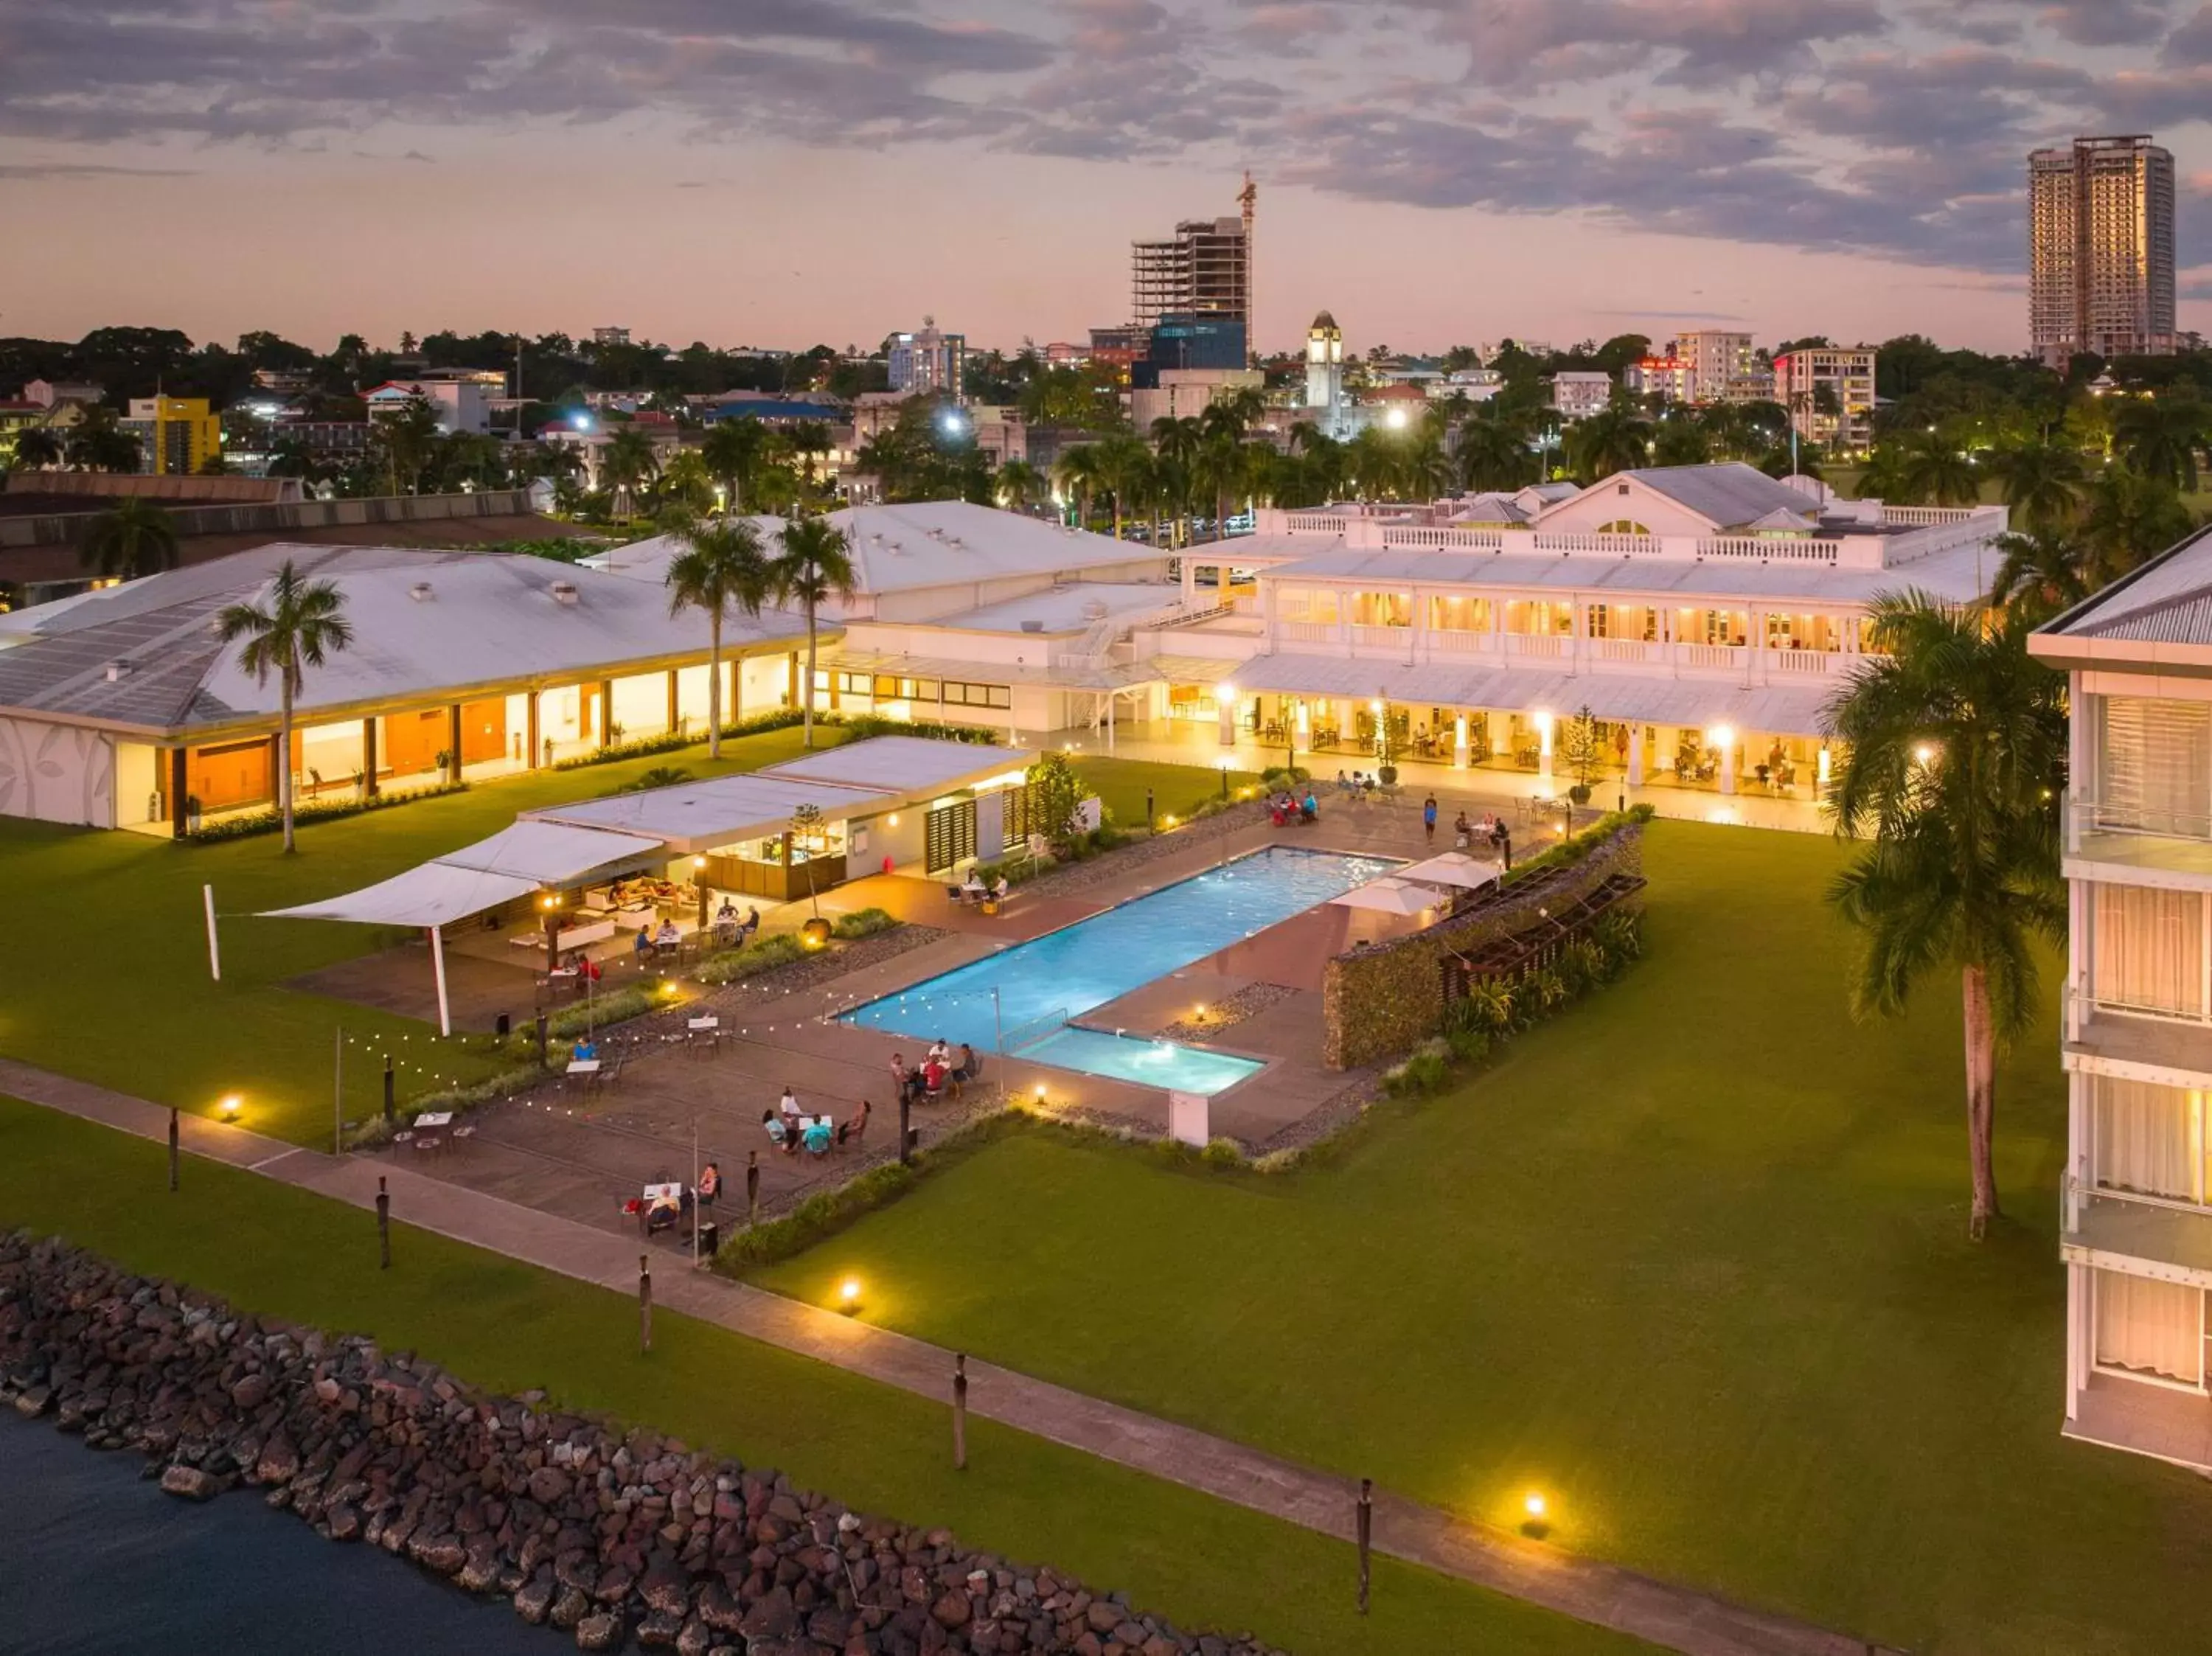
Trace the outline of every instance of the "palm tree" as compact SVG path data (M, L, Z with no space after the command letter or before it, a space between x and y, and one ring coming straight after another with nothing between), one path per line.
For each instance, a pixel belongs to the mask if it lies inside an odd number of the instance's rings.
M710 633L708 701L708 758L718 761L722 725L720 659L723 623L732 610L757 616L769 596L772 577L757 531L749 520L732 518L707 525L694 525L681 533L684 549L672 561L666 577L672 616L690 607L707 614Z
M1533 480L1534 460L1523 436L1504 422L1485 416L1468 420L1460 429L1455 457L1460 487L1471 493L1486 493L1519 489Z
M1980 480L1972 460L1951 434L1932 428L1912 435L1897 446L1886 476L1893 478L1896 497L1901 503L1963 507L1980 499Z
M2027 533L2014 532L1998 537L1991 544L2004 558L1994 579L1988 600L1993 608L2021 610L2039 624L2082 600L2092 591L2091 554L2086 543L2048 529Z
M2036 439L2009 445L1996 450L1990 468L2001 482L2004 498L2021 524L2033 532L2047 531L2076 517L2082 507L2087 470L2080 450L2069 445Z
M1074 501L1077 527L1087 528L1092 495L1104 486L1097 445L1083 444L1063 450L1054 467L1055 480Z
M2188 536L2196 525L2191 514L2172 485L2114 464L2105 469L2090 487L2081 532L2091 552L2094 585L2108 585Z
M1190 483L1197 458L1207 438L1202 422L1194 416L1162 416L1154 420L1149 430L1158 463L1156 484L1173 483L1178 487L1156 487L1155 496L1179 518L1174 539L1178 545L1184 542L1185 519L1190 503L1180 487Z
M20 432L15 441L13 460L14 469L51 469L62 465L64 452L62 438L51 426L31 427Z
M1190 482L1194 491L1201 490L1211 495L1214 504L1215 540L1227 537L1227 521L1232 500L1241 498L1247 491L1253 471L1250 447L1233 437L1225 425L1218 425L1206 439L1191 464Z
M1016 512L1025 512L1030 507L1049 498L1050 485L1044 475L1025 459L1011 459L999 468L994 479L996 499L1004 506Z
M615 513L626 519L634 515L636 494L657 476L660 466L648 436L634 427L626 426L611 434L599 458L600 484L612 494Z
M91 522L80 549L82 563L104 579L133 579L176 567L179 556L178 536L173 522L161 507L144 497L124 496Z
M218 637L226 644L245 638L238 659L240 666L264 688L272 672L279 678L280 702L277 779L284 852L295 850L290 755L294 706L307 666L319 667L353 641L353 628L343 614L344 597L331 581L304 579L289 558L274 578L263 604L240 603L226 606L217 616Z
M709 510L714 503L714 480L700 451L686 448L672 456L660 475L656 495L664 505L679 505L695 515Z
M766 426L754 416L726 417L716 422L699 451L708 473L725 489L726 511L733 514L742 511L745 495L766 460L771 434Z
M112 409L99 406L88 408L76 425L70 429L64 443L70 464L78 470L112 472L137 472L142 463L143 446L137 435L120 428Z
M2197 490L2199 478L2197 452L2205 445L2212 423L2212 414L2195 395L2166 394L2155 398L2130 400L2114 416L2115 446L2127 464L2143 476L2169 483L2185 493Z
M804 746L812 747L818 606L834 597L850 599L857 579L846 534L823 517L799 518L787 524L780 533L781 553L769 566L769 589L781 603L798 602L803 608L806 624L807 658L802 692Z
M2029 618L2008 612L1995 623L1915 591L1878 597L1869 608L1874 637L1888 655L1869 662L1830 705L1826 720L1846 755L1829 800L1841 834L1874 838L1829 891L1838 913L1864 935L1850 997L1855 1016L1898 1016L1931 972L1957 970L1962 991L1972 1196L1970 1235L1978 1240L1999 1210L1992 1156L1996 1057L2032 1023L2038 1004L2037 943L2064 938L2068 909L2060 876L2057 793L2063 783L2068 735L2063 679L2028 655Z
M1152 453L1139 439L1127 433L1117 433L1106 438L1097 446L1101 483L1111 494L1114 504L1113 537L1118 540L1122 538L1127 507L1141 501L1150 484Z
M1652 456L1656 464L1664 466L1692 466L1709 464L1713 457L1713 443L1707 431L1696 418L1671 416L1660 422L1657 437L1652 445Z
M1586 482L1594 482L1611 475L1643 467L1650 464L1654 432L1651 424L1626 404L1618 403L1576 423L1568 433L1565 445L1572 467Z

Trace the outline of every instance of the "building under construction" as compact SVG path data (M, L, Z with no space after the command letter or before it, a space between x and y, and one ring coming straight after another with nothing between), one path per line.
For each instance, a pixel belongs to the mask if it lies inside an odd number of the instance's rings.
M1180 222L1170 240L1132 242L1132 319L1136 325L1152 329L1165 316L1219 318L1242 323L1249 332L1252 316L1252 237L1256 189L1248 175L1240 198L1242 216Z

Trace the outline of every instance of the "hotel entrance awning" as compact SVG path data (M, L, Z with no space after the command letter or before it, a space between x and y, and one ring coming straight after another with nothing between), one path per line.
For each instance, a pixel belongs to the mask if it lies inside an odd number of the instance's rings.
M662 841L641 836L555 823L523 821L477 844L456 850L369 887L325 900L270 913L264 917L331 919L365 924L433 927L471 917L540 889L575 885L595 875L632 870L668 857Z

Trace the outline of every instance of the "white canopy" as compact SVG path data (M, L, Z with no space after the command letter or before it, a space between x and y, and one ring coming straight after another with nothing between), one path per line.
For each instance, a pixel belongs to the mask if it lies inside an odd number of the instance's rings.
M1334 904L1401 915L1416 915L1440 907L1439 895L1432 889L1393 877L1384 877L1352 889L1330 900Z
M1474 889L1495 883L1502 877L1499 865L1481 861L1462 852L1449 852L1395 871L1397 878L1411 882Z
M358 923L428 927L447 925L544 889L576 884L596 872L665 858L663 842L647 837L526 819L483 841L456 850L372 886L318 902L272 912L269 917L331 919Z

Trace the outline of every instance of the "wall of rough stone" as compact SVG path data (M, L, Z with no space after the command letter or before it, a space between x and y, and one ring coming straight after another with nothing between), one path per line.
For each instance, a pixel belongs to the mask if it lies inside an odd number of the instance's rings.
M929 1656L941 1653L1066 1653L1072 1656L1270 1656L1254 1639L1188 1635L1048 1568L1030 1568L960 1546L951 1535L853 1513L780 1477L549 1406L541 1394L487 1396L419 1360L386 1354L372 1343L243 1316L214 1298L125 1273L93 1255L20 1234L0 1237L0 1403L27 1418L47 1416L95 1448L136 1450L159 1465L162 1489L191 1500L249 1485L331 1539L380 1547L477 1594L506 1596L526 1620L571 1632L579 1648L610 1652L636 1644L699 1656Z
M1444 1013L1443 970L1448 953L1468 955L1539 923L1539 908L1565 907L1585 898L1616 874L1642 875L1643 824L1632 820L1615 828L1561 879L1516 893L1512 886L1474 910L1411 936L1356 947L1327 963L1323 981L1324 1064L1331 1069L1351 1069L1397 1057L1442 1031Z

